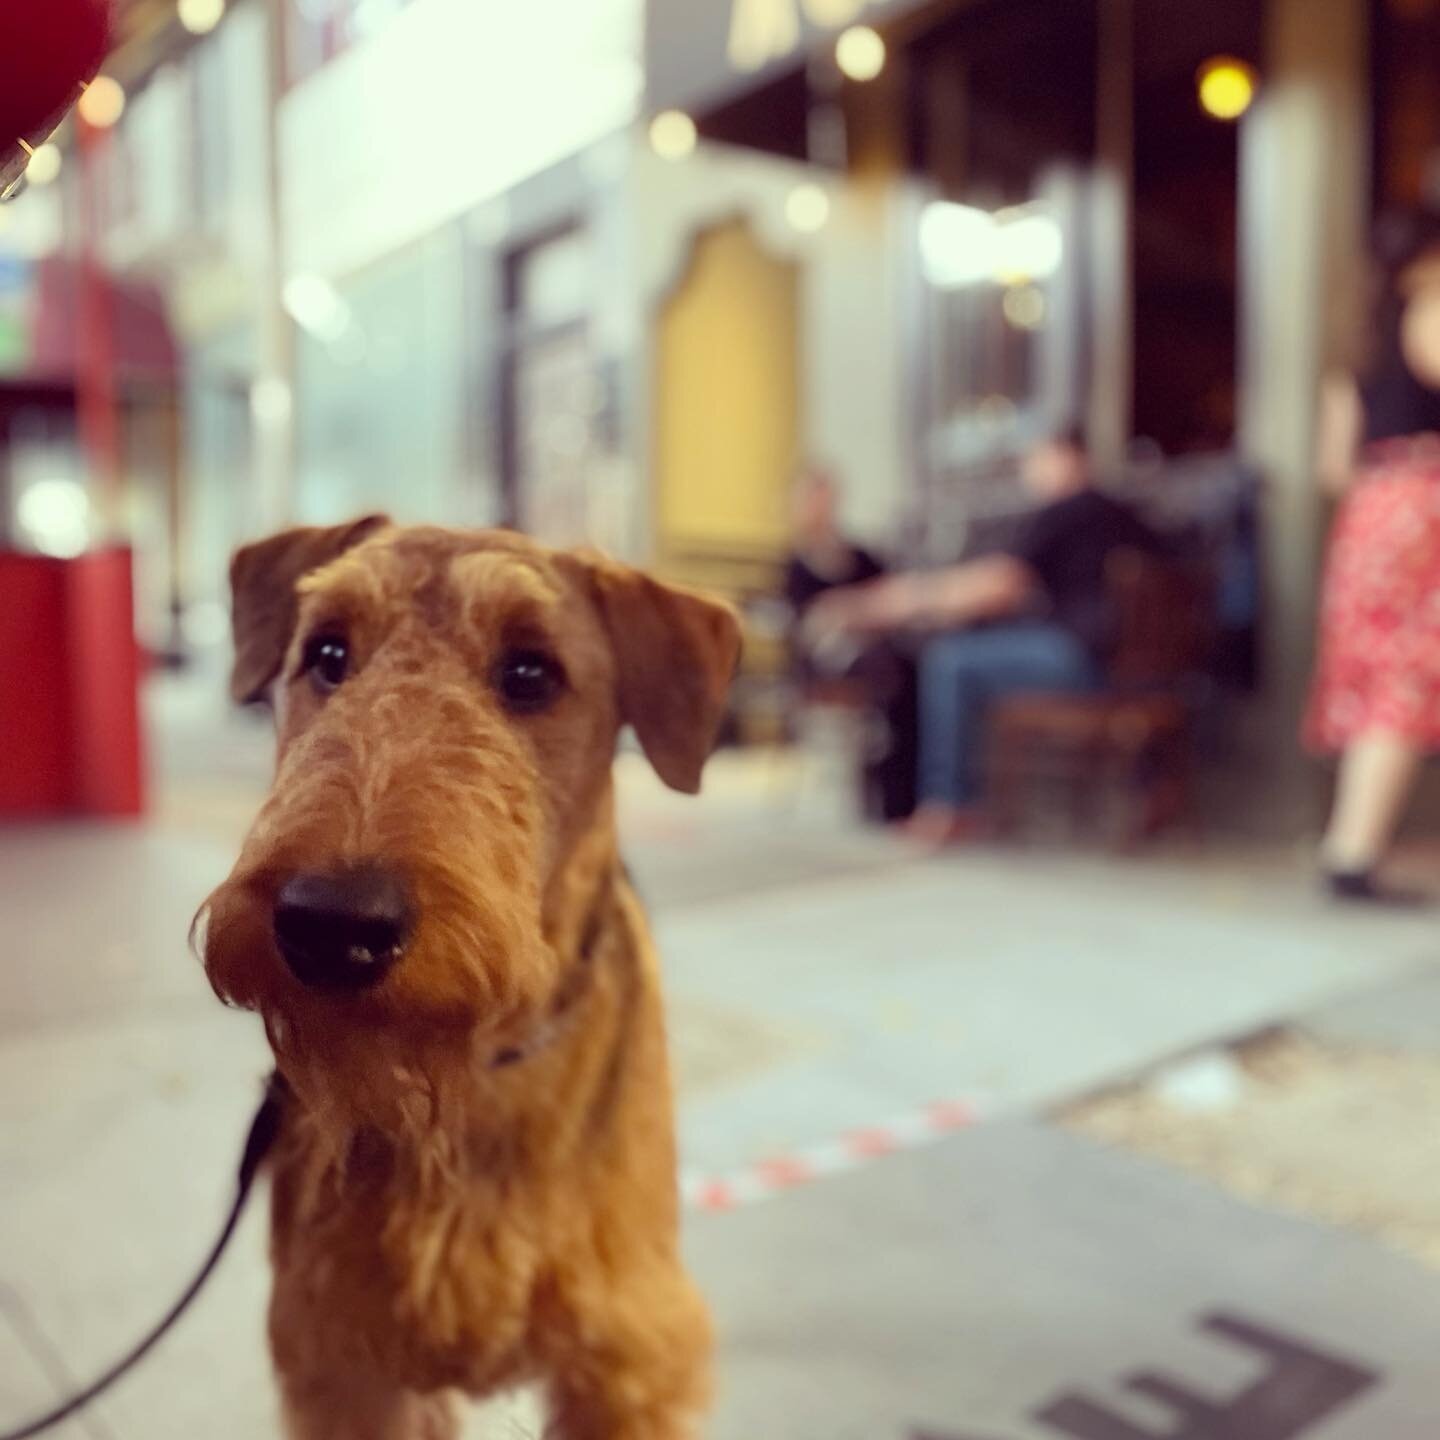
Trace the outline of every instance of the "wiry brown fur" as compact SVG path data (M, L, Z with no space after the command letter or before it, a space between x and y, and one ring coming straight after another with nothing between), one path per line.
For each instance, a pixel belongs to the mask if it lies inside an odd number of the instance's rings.
M565 1440L675 1440L688 1435L707 1397L708 1318L678 1259L674 1142L659 977L643 916L618 861L609 768L620 724L628 719L666 781L693 790L716 729L739 639L730 611L594 556L550 552L509 533L395 529L376 516L352 526L293 532L240 553L234 567L238 697L255 698L273 686L279 732L277 778L233 872L206 905L205 967L221 997L260 1012L292 1097L274 1159L272 1347L293 1440L444 1440L457 1432L446 1392L486 1393L518 1381L545 1380L553 1398L552 1434ZM402 960L374 991L340 996L305 989L280 960L271 932L275 894L289 876L362 863L399 869L413 888L419 924ZM561 661L568 685L549 711L512 715L494 684L500 655L510 647L545 648ZM299 671L306 636L336 625L349 637L354 672L328 696Z

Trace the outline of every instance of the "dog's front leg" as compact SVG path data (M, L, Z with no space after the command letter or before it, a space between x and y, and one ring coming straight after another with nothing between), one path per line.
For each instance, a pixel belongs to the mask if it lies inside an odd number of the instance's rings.
M420 1395L393 1385L374 1375L355 1374L317 1378L281 1374L281 1388L287 1440L456 1440L460 1432L455 1407L449 1395Z
M557 1368L552 1384L552 1416L546 1440L696 1440L709 1398L712 1337L708 1312L685 1272L676 1264L611 1286L595 1286L574 1315L573 1349Z

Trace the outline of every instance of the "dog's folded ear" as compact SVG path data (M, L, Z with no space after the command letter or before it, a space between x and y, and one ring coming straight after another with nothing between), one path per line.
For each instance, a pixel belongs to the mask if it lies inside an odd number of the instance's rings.
M593 555L585 556L598 606L614 650L621 715L633 728L649 760L666 785L688 794L699 791L703 767L715 744L739 658L743 635L735 610L720 601L658 581L630 567Z
M295 623L298 605L296 587L302 577L335 559L390 522L385 515L371 515L347 524L329 527L303 527L290 530L239 549L231 563L232 622L235 656L230 685L232 697L244 705L263 699L281 667Z

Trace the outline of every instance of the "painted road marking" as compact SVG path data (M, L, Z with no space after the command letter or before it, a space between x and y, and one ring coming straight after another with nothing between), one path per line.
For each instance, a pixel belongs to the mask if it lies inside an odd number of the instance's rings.
M749 1166L719 1176L688 1172L681 1179L682 1201L688 1209L712 1213L734 1210L834 1175L846 1173L898 1153L933 1143L976 1124L983 1118L984 1108L977 1100L948 1099L899 1115L886 1124L866 1127L783 1154L771 1156Z

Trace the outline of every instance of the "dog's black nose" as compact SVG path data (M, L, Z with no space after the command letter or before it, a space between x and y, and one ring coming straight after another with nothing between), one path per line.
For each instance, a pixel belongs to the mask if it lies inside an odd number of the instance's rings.
M413 927L413 913L405 885L389 871L369 867L331 874L298 874L285 883L276 900L273 921L276 943L289 968L306 985L324 988L358 990L377 984L400 957Z

